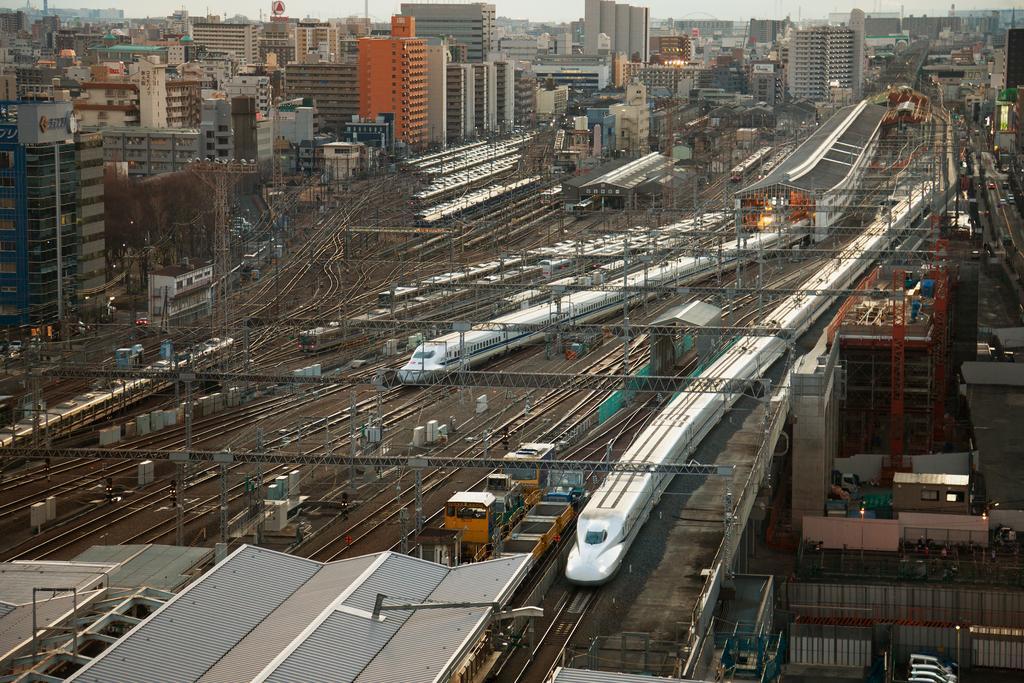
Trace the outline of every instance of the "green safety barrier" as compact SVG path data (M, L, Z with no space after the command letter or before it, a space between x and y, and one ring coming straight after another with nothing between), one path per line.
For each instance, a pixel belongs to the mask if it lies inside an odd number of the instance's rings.
M634 388L619 390L610 395L599 407L598 412L598 424L602 424L618 412L632 397L636 393ZM650 376L650 366L645 364L636 374L640 377Z

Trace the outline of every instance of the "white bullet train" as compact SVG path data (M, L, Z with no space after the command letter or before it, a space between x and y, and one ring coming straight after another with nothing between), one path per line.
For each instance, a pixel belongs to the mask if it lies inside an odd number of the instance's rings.
M398 370L398 380L405 384L429 383L437 374L458 370L463 361L469 367L543 338L544 332L512 329L474 329L463 333L453 332L422 343L416 348L408 362ZM488 327L499 325L547 325L560 321L584 323L600 319L621 308L624 293L616 288L640 287L645 283L645 273L637 272L606 282L607 290L589 290L575 291L562 297L558 301L541 304L493 319ZM681 258L647 269L646 283L652 285L681 283L710 274L718 267L718 255ZM743 250L773 247L780 243L788 244L803 239L800 235L762 232L743 237L740 246L735 240L722 245L722 264L731 264L738 258L749 258ZM629 293L631 300L644 296L639 291ZM463 355L461 345L464 341L466 348Z
M591 497L578 519L575 543L569 554L565 573L570 582L582 585L600 585L611 579L619 568L635 537L671 480L670 476L659 474L615 473L609 475ZM642 431L622 456L621 461L651 464L683 463L739 397L738 393L682 393L673 398L659 416ZM751 379L761 377L768 368L786 352L786 344L781 337L740 337L720 358L701 373L702 377ZM887 218L875 221L836 258L802 285L802 289L847 288L870 263L860 253L886 246L889 235ZM764 323L795 331L795 337L804 332L834 301L829 295L810 296L792 295L778 305ZM921 215L928 200L917 187L912 200L906 199L894 206L894 229L903 231Z

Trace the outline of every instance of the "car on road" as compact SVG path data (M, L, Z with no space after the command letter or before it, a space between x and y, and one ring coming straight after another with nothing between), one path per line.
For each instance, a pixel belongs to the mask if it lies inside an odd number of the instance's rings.
M996 183L992 181L989 181L987 185L988 189L992 190L996 189Z
M140 327L144 327L149 326L150 322L149 317L143 316L135 319L135 325Z
M1005 206L1008 203L1006 198L1001 198L999 199L999 203L1001 206Z

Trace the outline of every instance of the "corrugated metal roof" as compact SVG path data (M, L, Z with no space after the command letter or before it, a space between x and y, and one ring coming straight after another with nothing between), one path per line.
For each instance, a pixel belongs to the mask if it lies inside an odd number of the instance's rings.
M518 574L526 569L523 562L525 555L510 555L502 558L483 562L461 565L450 570L448 575L430 596L431 601L503 601L506 597L512 581Z
M488 607L417 611L408 618L401 628L356 679L356 683L390 683L394 681L407 681L411 683L427 683L437 680L449 666L457 664L454 659L464 655L465 649L486 626L489 614ZM504 602L513 586L518 585L516 578L527 569L526 556L514 555L505 558L460 566L450 570L429 597L429 602ZM438 638L436 634L444 634L446 638Z
M250 680L262 671L282 651L310 625L375 559L377 555L369 555L323 565L316 574L290 596L199 679L199 683L233 683Z
M452 658L463 654L466 641L486 624L489 610L485 608L462 608L418 611L408 618L355 679L355 683L432 683L442 674Z
M339 611L335 611L310 634L304 639L285 661L281 663L267 679L267 683L293 683L298 682L351 683L374 658L399 629L407 617L406 612L387 612L384 621L377 621ZM436 639L443 634L435 634Z
M656 319L652 324L658 325L670 322L681 322L689 325L706 326L721 319L721 309L715 306L699 300L695 300L672 308Z
M367 611L372 611L378 593L383 593L393 601L425 601L448 574L449 569L443 565L400 554L390 553L387 559L342 603L347 606ZM405 614L402 612L388 612L388 614Z
M187 573L197 565L212 557L214 551L209 548L149 544L151 545L94 546L77 557L77 561L116 563L121 564L110 573L110 586L124 588L150 587L165 590L176 590L188 581Z
M325 565L275 552L245 546L155 613L70 680L120 683L178 681L233 683L250 680L346 683L432 682L465 652L466 644L487 625L488 607L383 612L383 621L370 616L378 593L388 596L388 602L505 601L529 567L530 555L519 555L453 569L421 559L388 552Z
M667 678L644 675L574 669L558 668L551 683L699 683L690 679Z
M320 563L251 546L244 547L170 601L121 640L68 680L90 683L133 683L174 683L197 680L304 583L318 571Z
M94 563L31 561L29 562L12 562L0 564L0 601L15 604L31 603L33 596L33 588L48 587L74 587L81 591L107 586L107 573L114 568L115 564L98 564Z
M829 145L829 150L808 170L803 166L818 154L822 146L828 144L828 140L847 120L859 105L852 105L841 109L820 126L791 154L779 164L765 177L739 191L738 196L779 184L811 191L826 191L831 189L847 176L853 163L870 140L886 111L885 107L867 104L840 136Z

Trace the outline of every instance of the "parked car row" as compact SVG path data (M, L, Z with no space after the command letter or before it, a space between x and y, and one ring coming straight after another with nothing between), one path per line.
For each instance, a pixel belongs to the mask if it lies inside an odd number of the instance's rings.
M916 653L910 655L910 676L907 683L956 683L958 679L956 673L958 665L948 660L943 660L931 655Z

